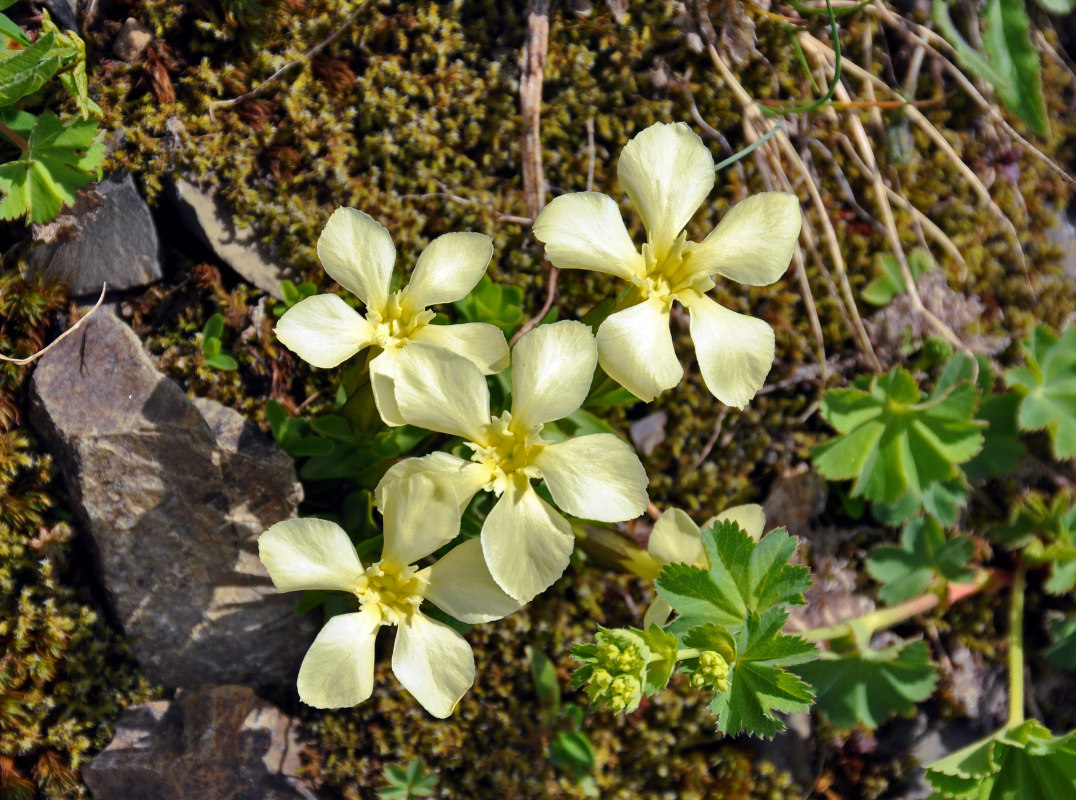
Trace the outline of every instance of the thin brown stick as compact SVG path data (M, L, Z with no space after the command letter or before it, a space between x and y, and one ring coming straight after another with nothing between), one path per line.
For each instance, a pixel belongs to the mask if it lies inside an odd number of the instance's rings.
M103 283L100 297L94 306L70 328L61 334L52 342L44 348L25 358L13 358L0 354L0 361L12 363L18 366L26 366L42 356L63 339L72 333L102 305L107 289L107 283Z
M520 100L523 132L522 145L522 175L524 196L528 213L535 219L544 206L546 190L542 157L540 126L545 61L548 51L549 19L549 0L527 0L527 37L523 54L523 66L520 81ZM538 313L528 320L512 338L511 345L537 325L551 309L555 298L559 270L545 260L543 254L543 263L548 265L546 300Z

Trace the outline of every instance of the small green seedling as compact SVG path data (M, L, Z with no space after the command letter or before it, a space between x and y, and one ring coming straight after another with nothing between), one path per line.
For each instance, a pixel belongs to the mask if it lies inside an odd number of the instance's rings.
M218 313L212 316L206 323L201 333L203 354L207 365L216 369L226 371L233 371L237 369L238 364L231 354L223 350L220 337L223 332L223 317Z
M393 764L387 765L383 774L388 786L378 790L378 797L382 800L409 800L413 798L430 796L436 786L438 778L436 774L427 773L425 764L418 758L410 760L406 768Z

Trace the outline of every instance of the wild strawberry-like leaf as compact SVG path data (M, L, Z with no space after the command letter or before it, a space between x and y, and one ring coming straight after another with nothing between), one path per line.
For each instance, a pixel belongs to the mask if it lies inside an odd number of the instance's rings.
M803 594L810 586L810 574L806 567L789 565L789 560L797 548L797 541L782 529L771 531L756 542L733 521L720 521L701 532L710 567L706 569L682 564L668 564L656 581L657 589L679 615L669 629L678 635L697 625L713 623L723 626L734 632L742 627L748 612L761 613L774 606L804 604Z
M92 121L77 121L65 126L52 112L35 117L27 112L9 112L3 113L3 121L27 140L27 149L18 160L0 166L0 192L4 193L0 205L0 219L12 219L23 216L30 222L39 223L52 220L65 204L74 204L76 190L95 179L104 151L104 144L99 141L96 123Z
M887 648L844 652L823 651L818 661L795 666L794 672L811 684L816 693L816 704L831 722L840 727L851 727L860 723L874 730L893 715L907 716L913 713L916 704L926 699L933 693L937 679L937 667L930 661L929 650L924 641L898 642Z
M933 797L957 800L1014 800L1026 798L1069 798L1076 792L1076 730L1056 737L1037 720L1029 720L1015 726L1001 729L992 735L927 766L927 777L935 789Z
M959 382L924 399L913 377L905 370L898 368L873 380L868 391L856 389L832 390L822 400L822 414L840 435L816 448L814 458L816 466L823 475L833 480L854 479L852 494L878 503L894 503L909 491L921 498L931 484L957 478L961 474L958 465L967 461L979 452L983 443L982 423L973 419L979 398L979 390L968 382Z
M972 543L967 537L959 536L947 541L943 530L938 521L928 516L922 516L907 523L903 531L900 546L882 546L874 548L868 561L868 570L874 578L884 584L879 593L879 598L890 606L923 593L936 578L954 582L968 581L974 572L966 566L973 553Z
M812 688L785 667L801 664L818 656L814 645L798 637L782 634L781 629L788 615L784 609L773 607L760 615L750 611L736 636L736 655L728 665L728 690L716 692L709 708L718 716L718 729L727 736L742 733L769 738L785 727L776 716L775 712L796 713L808 710L813 700Z
M1026 431L1046 430L1050 437L1056 460L1064 460L1076 456L1076 326L1069 326L1059 339L1044 327L1036 328L1024 346L1026 366L1010 369L1005 374L1006 383L1023 395L1016 418L1020 428Z

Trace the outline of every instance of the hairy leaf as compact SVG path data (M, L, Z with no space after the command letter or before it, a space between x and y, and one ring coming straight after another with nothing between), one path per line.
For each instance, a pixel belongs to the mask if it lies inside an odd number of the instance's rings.
M56 52L54 45L55 36L51 33L46 33L23 51L8 51L0 62L0 107L10 107L22 98L36 91L57 72L62 63L62 53Z
M1076 792L1076 730L1056 738L1037 720L1029 720L1016 726L1002 729L988 737L927 766L927 777L937 793L935 797L981 800L1022 800L1026 798L1069 798Z
M913 377L905 370L898 368L873 380L869 391L850 389L829 391L822 400L822 414L841 435L815 448L815 465L825 477L835 480L854 479L852 496L861 495L874 502L894 503L910 490L921 498L931 483L950 480L961 475L957 466L977 454L983 445L982 423L972 420L979 398L978 388L963 381L924 399Z
M1006 371L1005 382L1023 395L1017 418L1020 428L1026 431L1047 430L1051 440L1056 460L1064 460L1076 456L1076 326L1069 326L1060 338L1056 337L1045 327L1037 327L1024 347L1026 365Z
M74 204L76 190L93 180L104 154L104 145L98 139L97 125L92 121L78 121L66 126L54 114L46 113L37 118L24 112L4 114L4 123L26 137L28 148L17 161L0 166L0 191L4 196L0 203L0 219L12 219L24 215L29 222L40 223L53 219L64 204Z
M718 716L718 729L727 736L744 732L757 736L770 737L785 727L776 716L775 712L797 713L808 710L813 700L811 688L785 667L803 663L817 657L817 651L814 645L798 637L782 634L781 629L787 618L787 612L779 608L771 608L762 615L750 612L736 637L736 655L734 661L729 662L728 691L717 691L709 707Z
M817 695L816 703L829 720L840 727L850 727L861 723L874 730L893 715L907 716L913 714L916 704L926 699L933 693L937 678L937 667L930 661L929 650L924 641L897 643L885 649L843 652L824 651L818 661L796 666L793 671L812 685Z
M924 516L910 521L903 530L900 547L882 546L874 548L868 561L868 570L874 578L884 584L878 597L889 606L923 593L937 577L954 582L968 581L974 573L966 565L973 553L972 542L965 537L959 536L947 541L941 525L933 518Z

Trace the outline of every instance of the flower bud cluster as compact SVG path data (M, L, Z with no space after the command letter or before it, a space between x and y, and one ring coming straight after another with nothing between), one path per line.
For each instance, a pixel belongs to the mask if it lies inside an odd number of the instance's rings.
M704 651L698 656L697 665L690 675L690 684L697 689L712 689L722 692L727 691L729 687L728 679L729 667L724 657L715 651Z
M628 629L607 629L601 628L594 644L577 646L574 651L576 658L586 663L573 677L573 684L584 687L593 703L617 712L629 713L637 708L643 696L648 665L656 658L641 636Z

